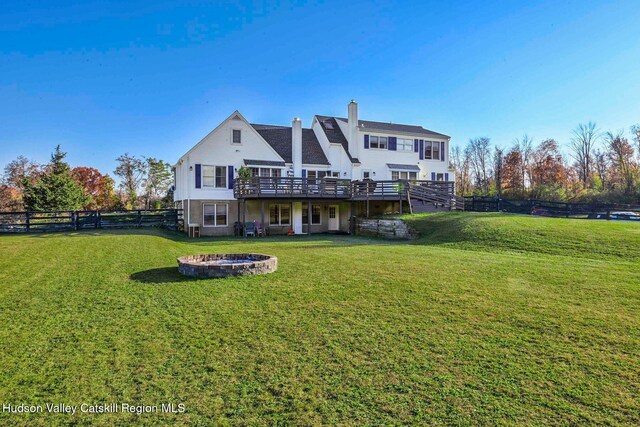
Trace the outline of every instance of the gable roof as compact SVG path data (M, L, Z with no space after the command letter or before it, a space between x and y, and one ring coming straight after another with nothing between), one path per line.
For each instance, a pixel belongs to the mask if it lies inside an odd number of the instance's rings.
M331 143L341 144L349 158L352 163L360 163L358 159L352 157L348 149L348 142L341 129L337 122L335 117L315 115L328 140Z
M257 124L250 124L274 150L288 163L292 163L292 127ZM313 130L302 128L302 163L307 164L330 165L328 160L317 139Z
M172 167L176 167L180 161L186 157L198 147L202 145L206 141L210 135L214 134L218 129L222 128L223 125L230 120L238 120L242 121L252 129L252 131L256 133L257 136L261 136L250 124L238 110L235 111L210 132L196 144L192 147L184 154L180 157L178 161ZM266 145L271 150L273 150L274 154L279 155L279 153L269 144Z
M360 131L372 131L395 132L417 135L429 136L439 138L450 138L449 136L423 128L422 126L401 124L386 122L377 122L373 121L359 120L358 123ZM334 117L334 119L347 123L348 119L344 118Z

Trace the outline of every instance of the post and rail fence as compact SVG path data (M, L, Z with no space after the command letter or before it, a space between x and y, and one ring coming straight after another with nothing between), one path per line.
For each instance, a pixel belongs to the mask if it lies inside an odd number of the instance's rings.
M11 212L0 212L0 233L39 232L64 231L73 231L93 229L134 228L157 227L178 231L182 230L184 226L183 214L182 209L139 209L135 210L93 210L71 211L33 211Z
M535 199L505 199L500 197L486 196L466 196L464 200L466 210L480 212L502 212L545 216L599 219L611 219L613 215L617 219L640 220L636 214L640 214L640 205L635 205L612 203L575 203L550 201Z

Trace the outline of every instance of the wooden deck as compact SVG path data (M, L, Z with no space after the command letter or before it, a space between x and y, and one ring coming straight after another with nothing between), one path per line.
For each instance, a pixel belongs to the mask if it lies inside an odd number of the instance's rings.
M333 178L316 179L302 178L270 177L256 177L248 179L237 179L234 185L234 196L238 199L334 199L349 201L385 200L407 200L410 188L419 188L430 194L454 195L454 183L438 181L415 181L397 180L375 181L371 180L355 181Z
M351 196L351 181L340 179L317 179L297 178L275 177L257 177L245 180L237 179L234 184L234 196L238 199L255 199L274 198L293 199L300 198L305 199L309 198L322 199L339 199L348 200Z

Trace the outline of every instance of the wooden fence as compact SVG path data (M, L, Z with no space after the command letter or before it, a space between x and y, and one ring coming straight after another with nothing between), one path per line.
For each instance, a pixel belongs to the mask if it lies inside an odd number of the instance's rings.
M466 210L472 211L495 212L499 211L513 213L560 217L583 217L595 219L604 219L608 218L638 220L632 213L640 213L640 206L634 205L607 203L573 203L549 201L533 199L521 200L507 199L495 197L479 196L464 197L464 205ZM616 214L616 212L629 212L629 214Z
M151 210L125 210L103 211L37 211L15 212L0 212L0 233L15 232L35 232L72 231L90 229L129 228L158 227L174 230L183 230L183 218L181 209L153 209Z

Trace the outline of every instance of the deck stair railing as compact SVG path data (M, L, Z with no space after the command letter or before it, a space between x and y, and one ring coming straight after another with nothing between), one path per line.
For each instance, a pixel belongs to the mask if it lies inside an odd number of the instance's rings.
M369 199L384 200L388 199L395 200L406 199L408 185L408 181L398 180L382 180L378 181L368 180L352 181L352 198L355 200L364 200Z
M451 210L464 210L464 199L455 195L454 190L453 182L425 181L427 182L415 183L409 183L408 188L408 198L410 203L412 198L413 199L429 203L432 203L437 206Z

